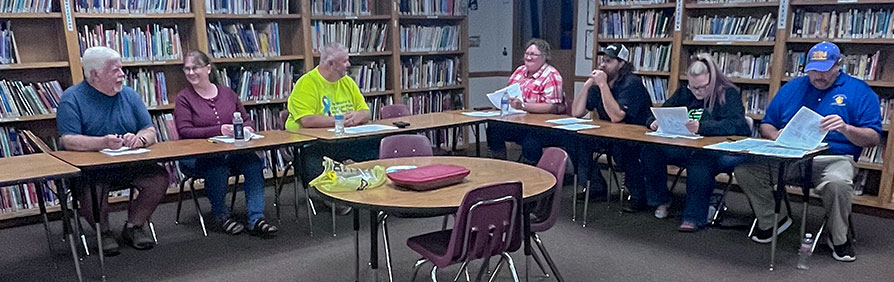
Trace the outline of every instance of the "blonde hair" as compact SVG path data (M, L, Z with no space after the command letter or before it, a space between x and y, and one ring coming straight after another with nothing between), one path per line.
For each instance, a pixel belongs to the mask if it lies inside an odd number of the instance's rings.
M722 72L718 67L712 56L707 53L701 53L692 57L692 61L687 71L687 75L690 79L695 76L707 74L709 75L709 81L705 88L710 90L709 95L705 97L705 107L707 111L711 112L715 104L718 103L722 105L726 103L725 94L726 89L730 88L738 90L738 89Z

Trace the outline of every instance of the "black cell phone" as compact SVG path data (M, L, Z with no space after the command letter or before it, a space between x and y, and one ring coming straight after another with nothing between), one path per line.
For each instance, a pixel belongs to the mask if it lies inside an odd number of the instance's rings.
M398 122L393 122L394 125L400 128L404 128L410 126L410 123L409 123L402 121L396 121Z

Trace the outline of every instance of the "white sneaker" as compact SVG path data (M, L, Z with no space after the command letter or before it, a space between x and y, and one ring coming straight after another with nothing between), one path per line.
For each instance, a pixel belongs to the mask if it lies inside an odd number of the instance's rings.
M663 219L668 217L668 209L670 205L669 203L667 204L663 204L658 206L655 210L654 215L656 218Z

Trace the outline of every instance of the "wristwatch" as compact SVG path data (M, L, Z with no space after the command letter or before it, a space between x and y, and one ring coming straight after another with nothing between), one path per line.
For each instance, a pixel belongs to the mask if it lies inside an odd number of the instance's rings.
M142 143L142 146L146 146L148 145L148 141L147 140L144 136L140 136L139 139Z

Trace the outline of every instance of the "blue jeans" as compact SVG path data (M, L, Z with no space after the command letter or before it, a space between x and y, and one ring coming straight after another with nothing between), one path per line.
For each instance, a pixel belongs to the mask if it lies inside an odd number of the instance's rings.
M732 172L735 167L747 159L743 156L725 155L702 152L695 152L686 149L667 147L649 146L643 149L642 156L643 171L645 178L645 193L650 205L655 206L670 202L670 192L667 186L667 165L671 164L686 167L686 182L685 206L683 210L682 220L692 222L699 226L707 225L708 207L711 195L715 187L715 176L720 173Z
M230 215L232 207L227 207L225 200L228 188L228 177L235 172L241 172L244 178L243 189L245 194L248 219L249 226L253 226L258 220L264 218L265 203L264 194L264 184L263 171L264 161L253 152L249 153L233 154L220 156L202 157L196 159L196 168L205 180L205 190L212 207L212 214L216 220L226 220Z
M506 153L506 146L505 142L512 142L519 143L522 147L522 156L526 159L533 162L537 162L541 156L544 140L537 135L532 133L535 130L527 126L497 122L493 122L488 124L486 131L487 144L490 151L494 153Z

